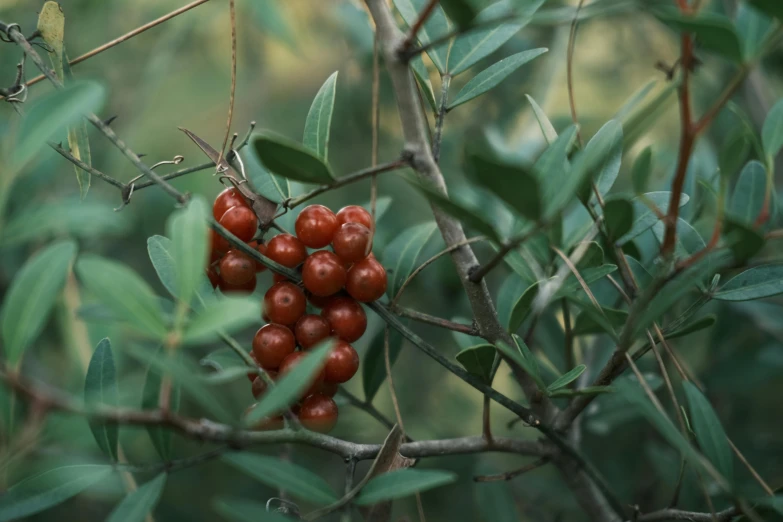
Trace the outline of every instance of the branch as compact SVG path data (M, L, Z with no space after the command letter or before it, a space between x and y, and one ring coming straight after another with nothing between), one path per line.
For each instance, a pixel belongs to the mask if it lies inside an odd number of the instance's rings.
M510 240L499 249L495 256L483 265L476 267L471 273L469 277L471 282L478 283L492 270L513 250L520 246L531 237L537 233L545 224L540 224L530 230Z
M391 311L399 316L408 318L416 321L465 334L473 336L480 335L475 326L458 323L413 310L411 309L395 306Z
M515 470L497 475L492 475L474 476L474 482L485 482L508 481L521 475L541 467L551 461L547 456L525 465Z
M438 4L440 0L429 0L428 4L423 9L414 23L411 27L409 32L400 47L399 52L404 55L411 47L417 38L417 35Z
M693 512L676 509L665 509L649 513L633 519L636 522L660 522L673 521L708 522L727 522L740 513L738 509L732 507L720 512L716 513L714 518L710 513Z

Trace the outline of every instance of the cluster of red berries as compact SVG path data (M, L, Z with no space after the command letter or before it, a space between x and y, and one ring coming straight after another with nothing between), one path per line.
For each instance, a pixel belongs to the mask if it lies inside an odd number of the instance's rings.
M336 213L321 205L311 205L302 210L295 222L295 235L281 233L265 243L252 240L258 229L258 222L254 213L237 189L229 188L218 194L213 207L213 215L221 225L266 257L286 267L300 271L304 289L281 274L274 274L274 283L264 295L264 319L268 324L259 329L253 340L252 357L273 381L289 372L305 357L310 349L327 338L335 338L335 343L320 373L315 376L298 403L292 409L304 427L324 433L330 431L337 422L338 408L333 399L339 385L351 379L358 369L360 357L351 345L363 335L367 326L366 314L359 302L372 302L386 293L387 273L371 252L373 223L371 215L361 206L348 206ZM225 292L252 292L256 285L256 273L266 269L239 250L231 249L226 239L211 231L211 262L207 272L213 285ZM249 373L254 397L258 400L267 389L267 381L254 373ZM259 422L257 429L280 429L283 425L282 415ZM320 315L306 313L308 300L312 308L321 309ZM308 249L322 249L330 245L333 250L317 250L308 254Z

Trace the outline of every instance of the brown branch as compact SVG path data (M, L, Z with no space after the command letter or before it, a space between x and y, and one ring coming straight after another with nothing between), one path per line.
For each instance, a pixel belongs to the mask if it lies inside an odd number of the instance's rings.
M417 19L411 27L407 35L400 46L399 52L402 56L407 53L417 38L418 33L426 22L438 4L440 0L429 0L428 4L423 8Z
M229 0L229 5L231 36L231 81L228 112L225 132L219 156L215 164L220 165L224 156L226 147L230 135L230 131L233 118L235 100L235 96L237 80L237 32L236 15L235 0Z
M715 514L714 519L712 514L706 513L687 511L676 509L665 509L641 515L633 519L633 522L659 522L678 521L701 522L713 522L713 520L720 522L728 522L741 512L736 508L732 507Z
M547 464L550 460L547 456L525 465L515 470L496 475L482 475L473 477L475 482L485 482L508 481L528 472L534 470Z
M411 319L416 321L446 329L473 336L478 336L480 332L472 325L467 325L444 319L403 307L396 306L391 310L397 315Z
M540 224L530 230L510 240L500 248L493 258L483 265L478 266L469 274L469 280L474 283L478 283L492 270L513 250L521 245L546 225Z

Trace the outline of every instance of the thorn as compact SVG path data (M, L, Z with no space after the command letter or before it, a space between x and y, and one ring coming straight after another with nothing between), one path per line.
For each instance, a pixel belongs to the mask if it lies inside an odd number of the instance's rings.
M113 115L102 122L107 126L110 126L117 118L118 117L117 115Z

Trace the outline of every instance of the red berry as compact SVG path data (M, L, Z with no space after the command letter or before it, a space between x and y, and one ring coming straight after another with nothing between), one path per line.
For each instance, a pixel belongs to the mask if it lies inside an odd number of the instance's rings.
M295 366L301 362L303 358L308 356L308 352L297 351L292 353L286 357L280 365L278 375L280 379L292 370ZM311 379L308 387L300 397L305 397L314 393L324 381L325 373L323 367L321 371L317 372Z
M232 285L224 281L221 276L221 279L219 285L220 290L225 294L250 294L255 290L257 282L256 278L254 277L246 283L242 285Z
M360 260L366 257L370 252L372 240L370 230L362 224L358 223L346 223L339 228L334 237L332 244L334 251L341 260L348 263L352 263Z
M229 250L225 255L220 262L220 276L226 283L232 286L240 286L245 284L256 277L255 262L249 257L243 253L237 250Z
M295 268L304 262L307 257L307 251L303 243L293 235L287 234L279 234L271 239L267 244L266 256L276 262L288 268ZM274 277L275 282L287 280L286 277L276 273Z
M325 395L323 396L333 397L337 394L339 387L339 383L328 382L324 381L318 388L316 394Z
M218 287L220 281L220 277L214 267L208 267L206 270L206 274L213 288L213 289Z
M263 243L256 241L251 241L248 245L264 256L267 256L267 245ZM256 272L261 272L266 271L267 267L261 263L256 261L255 264L256 268Z
M290 354L295 351L296 345L296 341L294 335L289 328L278 324L267 324L258 330L255 335L252 342L252 349L256 360L259 364L259 366L267 370L274 370L278 369L285 358Z
M276 416L263 418L256 422L251 428L258 431L266 431L279 430L284 428L284 419L282 415L278 415ZM244 414L246 418L255 408L258 404L253 404L247 408Z
M221 236L216 232L214 230L210 230L210 236L211 262L217 261L230 249L230 245L226 239Z
M385 293L387 286L387 275L385 270L381 264L372 256L368 257L354 264L348 272L346 284L346 289L351 296L355 299L362 302L369 302L377 300Z
M331 431L337 423L338 415L338 408L335 402L329 397L322 395L311 395L304 400L299 411L299 420L304 428L321 433L327 433Z
M339 225L337 218L333 212L326 207L321 205L310 205L301 211L295 222L295 229L297 237L301 240L304 245L311 248L322 248L330 244L335 233Z
M344 383L351 379L356 373L359 367L360 362L358 353L351 345L344 341L338 340L328 355L325 370L325 382Z
M247 242L251 240L255 234L258 228L258 220L254 212L248 206L234 206L225 212L219 220L220 224L242 241Z
M303 265L302 276L303 284L308 291L317 296L330 296L340 291L345 284L347 275L346 270L342 262L334 253L327 251L318 251L309 256Z
M306 299L302 290L292 283L288 282L280 282L273 285L266 293L264 297L264 311L271 322L292 327L306 311Z
M254 382L255 378L258 376L258 372L248 372L247 375L251 383ZM251 358L255 363L257 367L260 367L260 365L254 354L251 349L249 354Z
M372 229L373 225L373 220L371 214L366 210L360 206L354 205L343 207L336 215L338 222L342 225L348 223L358 223L363 225L369 229Z
M227 188L220 193L216 198L213 205L213 216L215 220L219 220L225 213L229 209L236 206L244 206L249 207L249 205L241 194L237 189L232 187L233 188Z
M252 382L252 386L251 390L253 395L257 400L267 391L268 385L265 379L261 376L257 375ZM268 376L273 382L277 376L277 372L273 371L266 371Z
M320 309L324 308L332 299L332 296L317 296L313 294L308 292L307 297L308 302L314 307Z
M302 317L297 321L294 330L296 340L303 349L309 349L328 337L331 333L331 326L327 320L321 316L309 314Z
M365 332L367 325L367 318L363 308L358 302L351 298L346 296L340 296L332 299L323 309L321 314L329 323L335 336L349 343L358 340Z

